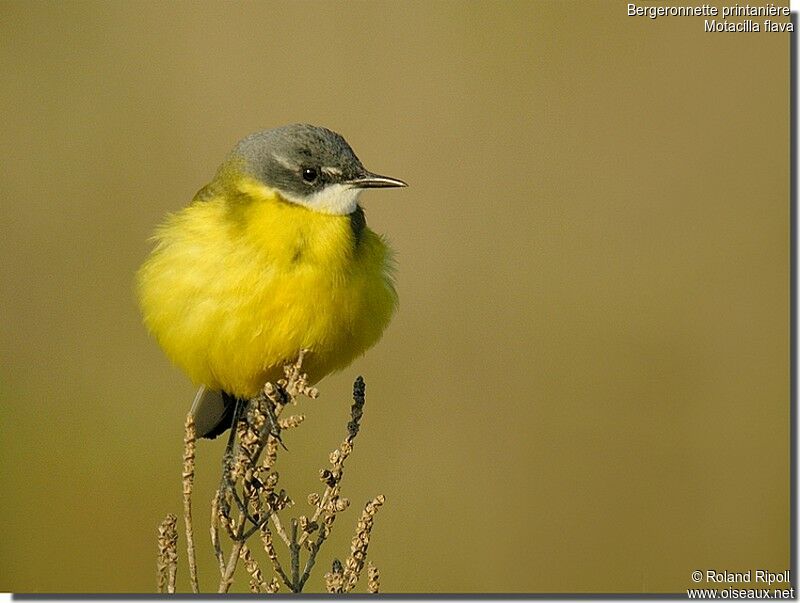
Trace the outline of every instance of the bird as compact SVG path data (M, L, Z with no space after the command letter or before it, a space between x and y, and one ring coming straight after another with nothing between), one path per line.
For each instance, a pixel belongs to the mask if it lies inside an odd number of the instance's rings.
M200 189L189 204L166 217L153 234L153 248L135 275L137 295L144 325L165 353L199 388L192 405L197 435L211 440L230 428L236 403L254 397L267 382L281 378L284 366L304 350L303 368L312 384L348 365L379 341L397 308L394 253L384 236L369 229L359 198L364 189L406 187L405 181L367 171L343 136L323 127L300 123L255 132L240 140L225 158L211 181Z

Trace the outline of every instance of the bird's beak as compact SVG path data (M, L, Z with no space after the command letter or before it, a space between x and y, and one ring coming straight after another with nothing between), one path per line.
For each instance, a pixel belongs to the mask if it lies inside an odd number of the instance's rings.
M366 172L361 176L350 180L346 183L354 188L358 188L362 189L367 188L379 188L402 187L409 186L404 181L397 179L368 172Z

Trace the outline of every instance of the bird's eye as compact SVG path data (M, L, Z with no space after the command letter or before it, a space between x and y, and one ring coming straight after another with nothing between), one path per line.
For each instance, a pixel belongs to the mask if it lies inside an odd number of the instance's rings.
M303 180L309 183L313 183L318 177L318 173L317 169L308 167L302 169L302 176Z

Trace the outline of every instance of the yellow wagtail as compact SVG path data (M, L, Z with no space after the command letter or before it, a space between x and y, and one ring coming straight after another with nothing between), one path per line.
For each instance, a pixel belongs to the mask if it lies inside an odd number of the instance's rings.
M201 189L187 207L167 217L154 233L155 248L139 270L137 278L139 300L145 324L170 359L201 387L193 406L198 435L214 438L230 427L235 401L255 396L266 382L282 376L282 366L296 357L300 349L308 349L303 365L312 383L345 366L377 342L397 308L392 253L385 240L368 227L358 199L362 189L407 186L403 181L368 172L343 137L329 130L305 124L296 124L255 133L241 140L223 162L212 182Z

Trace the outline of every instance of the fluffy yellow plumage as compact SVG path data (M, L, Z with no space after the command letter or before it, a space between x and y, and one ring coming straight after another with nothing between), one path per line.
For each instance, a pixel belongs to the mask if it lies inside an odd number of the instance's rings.
M311 189L300 199L303 184L291 183L287 192L265 182L276 176L263 176L243 159L241 151L228 160L213 183L202 190L188 207L168 217L155 233L155 248L138 273L138 293L145 324L167 354L197 384L241 398L253 397L267 380L278 378L282 365L296 357L299 349L309 349L303 365L313 382L346 365L378 341L396 308L397 300L392 277L392 253L384 240L365 225L361 208L352 199L341 196L354 187L336 184L347 176L345 165L328 166L332 182ZM274 153L290 169L313 170L322 177L323 164L309 168L280 153ZM331 213L330 191L335 185L335 202L353 210ZM389 179L373 186L392 186Z

